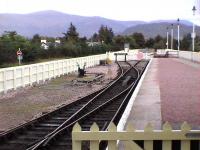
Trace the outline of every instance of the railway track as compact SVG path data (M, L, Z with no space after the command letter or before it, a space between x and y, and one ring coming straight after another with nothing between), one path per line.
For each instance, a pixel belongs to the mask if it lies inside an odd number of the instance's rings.
M111 98L104 101L99 105L100 104L94 102L90 105L86 105L91 108L87 108L87 113L81 112L81 114L77 113L75 118L71 120L69 124L64 127L60 130L56 132L46 139L40 142L30 149L35 150L48 150L46 149L53 150L62 150L67 149L71 150L72 148L71 134L73 125L78 121L82 128L82 130L89 130L93 122L96 122L101 130L106 130L111 121L112 122L113 122L117 125L123 113L135 87L136 87L138 81L139 81L141 74L144 70L148 62L146 61L142 61L138 63L131 61L131 64L135 66L128 70L127 71L123 77L118 82L117 88L122 87L124 82L128 77L130 79L129 80L126 86L121 92L115 93L115 96L111 97ZM89 147L88 142L84 142L82 148L83 150L87 150ZM106 142L105 144L104 142L100 144L100 149L104 149L106 146ZM124 62L120 62L122 66L124 65ZM139 68L140 72L138 70Z
M126 63L121 63L122 67L120 71L121 73L117 79L112 83L106 87L85 97L80 99L75 102L68 105L58 109L50 113L46 114L41 117L23 125L16 128L8 132L4 133L0 136L0 150L12 150L10 149L20 150L27 149L31 147L34 147L35 144L46 139L63 128L65 126L69 124L75 120L77 120L77 114L82 115L86 114L96 107L89 107L94 100L95 99L99 99L96 97L101 97L106 98L104 93L107 93L110 89L110 91L115 90L119 87L121 92L123 89L118 86L117 87L117 82L121 82L121 80L123 77L124 72L127 71L129 65L125 64ZM94 105L100 105L106 102L104 101L100 101L96 100ZM111 93L110 97L114 96L112 92ZM134 65L138 62L133 62ZM107 99L109 99L108 94L107 95ZM75 113L76 111L76 115L74 115Z

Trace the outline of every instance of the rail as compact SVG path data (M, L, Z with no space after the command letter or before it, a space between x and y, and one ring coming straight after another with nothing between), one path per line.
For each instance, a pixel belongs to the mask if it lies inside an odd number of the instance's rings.
M63 113L65 113L65 117L61 117L64 118L66 118L66 120L68 119L67 116L70 118L69 114L66 112L68 111L70 112L73 107L74 111L79 111L78 110L76 107L79 105L81 106L82 105L84 106L88 101L103 91L108 87L112 85L115 81L104 87L100 90L93 93L89 94L85 97L81 98L74 102L68 105L63 106L54 111L44 115L40 117L29 122L19 126L7 132L2 133L2 134L0 137L0 149L2 148L1 145L1 143L3 143L7 141L9 142L9 139L15 139L14 137L16 136L16 140L18 139L19 141L20 136L24 136L27 135L27 137L31 135L28 134L33 131L30 130L35 130L35 132L38 133L40 132L34 129L36 128L33 127L36 127L42 123L49 124L49 126L52 124L56 124L54 123L47 123L52 120L56 120L52 118L59 117L57 118L61 118L59 116ZM59 127L58 125L58 128L55 128L54 132L50 131L49 130L49 134L43 134L43 138L45 138L49 136L59 129L66 121L63 121L64 123L61 123ZM30 138L29 141L31 145L28 146L30 146L42 140L40 136L40 138L38 137L37 141L34 137L32 143L31 142ZM120 78L123 73L122 70L120 70L120 74L116 80L118 80L118 78ZM23 139L21 139L21 142L23 142ZM63 120L58 120L59 122ZM42 133L45 131L41 131ZM10 146L6 146L7 148ZM75 108L77 109L77 110L75 110ZM48 133L48 131L45 132ZM22 143L21 146L23 145ZM33 134L35 134L34 132ZM9 145L8 143L7 145ZM25 142L25 139L24 140Z
M107 105L110 105L110 103L114 103L115 101L115 105L117 103L121 104L121 101L120 103L116 101L119 101L122 96L120 96L126 92L125 96L127 94L128 90L132 85L131 83L131 86L130 86L125 90L118 94L116 96L105 102L93 110L92 110L84 115L82 116L81 116L75 120L70 124L66 126L60 130L58 131L50 137L45 141L41 141L40 143L33 148L32 149L34 150L39 148L39 149L47 146L48 147L50 142L55 141L55 138L57 138L63 134L64 133L66 133L72 129L69 128L73 128L72 127L75 123L79 121L84 122L83 120L87 120L86 122L92 122L88 120L91 120L92 115L96 115L96 112L97 114L98 115L97 111L98 112L102 112L100 111L105 109L102 108L109 106ZM105 126L102 119L101 125L103 122L103 125L102 125L104 129L106 129L109 123L106 121L105 121L107 125ZM68 136L67 139L70 139L70 134L66 135ZM117 110L119 109L119 105L117 105ZM96 117L93 116L92 118L92 119ZM66 138L67 137L63 138L66 139ZM105 118L104 120L106 120Z

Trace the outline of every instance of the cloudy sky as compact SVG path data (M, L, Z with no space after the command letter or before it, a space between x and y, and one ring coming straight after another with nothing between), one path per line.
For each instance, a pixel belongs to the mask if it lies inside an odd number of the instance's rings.
M34 12L44 10L55 10L71 14L86 16L99 16L112 19L121 20L144 20L144 21L172 19L178 19L176 18L191 20L191 21L199 19L193 19L192 12L191 8L195 5L197 0L0 0L0 13L19 13L21 14Z

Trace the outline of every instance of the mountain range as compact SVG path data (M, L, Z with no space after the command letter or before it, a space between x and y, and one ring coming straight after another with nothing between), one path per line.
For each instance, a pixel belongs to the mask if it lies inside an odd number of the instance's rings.
M48 10L50 11L44 11L27 14L0 14L0 35L5 31L17 31L17 33L26 37L31 37L35 34L38 34L42 36L57 37L62 37L64 32L66 32L71 22L76 26L77 30L81 36L91 37L94 33L98 31L101 25L105 25L113 29L114 33L117 34L129 35L135 32L140 32L144 34L146 38L150 37L154 37L159 34L165 37L166 33L166 27L173 23L177 21L173 20L160 20L151 22L137 21L123 21L113 20L101 17L90 17L82 16L67 14L60 12L54 11ZM181 21L182 30L181 35L191 32L191 27L192 23L187 21Z
M171 34L171 30L172 28L171 23L167 22L159 22L161 23L155 22L157 23L150 23L137 25L133 27L130 27L124 30L123 35L130 35L136 32L142 33L145 37L146 38L150 38L150 37L154 38L155 36L159 35L163 37L166 37L167 31L167 26L168 28L168 32L170 36ZM182 39L184 35L185 35L192 32L192 25L187 22L184 24L185 23L181 23L179 27L180 39ZM179 38L177 37L178 33L177 24L175 25L173 25L173 30L174 38ZM195 31L197 35L200 35L200 27L198 26L197 26Z

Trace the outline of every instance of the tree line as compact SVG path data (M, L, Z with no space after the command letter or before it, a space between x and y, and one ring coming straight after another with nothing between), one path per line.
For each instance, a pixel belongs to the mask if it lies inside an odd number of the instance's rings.
M14 31L5 31L0 38L0 65L11 63L17 63L17 58L16 51L20 48L23 53L23 62L27 63L36 61L40 59L65 58L86 56L91 55L104 53L107 51L116 51L124 49L124 44L129 42L130 49L149 48L158 49L162 49L166 48L166 38L159 35L154 38L145 39L144 35L141 33L134 33L131 35L115 35L112 29L107 26L102 25L99 29L98 33L94 33L92 37L88 39L85 37L80 37L77 31L75 26L71 23L67 31L63 33L63 37L59 37L60 44L56 44L53 42L57 39L50 37L45 37L46 40L49 41L49 49L44 49L44 47L41 47L41 39L45 38L37 34L30 39L22 36L18 34ZM180 50L191 50L191 46L192 40L190 34L184 36L180 43ZM196 51L200 50L200 38L197 35L195 43ZM177 43L178 43L176 39L174 39L174 49L177 49ZM95 43L91 45L87 43ZM170 40L169 41L169 47L170 45Z

